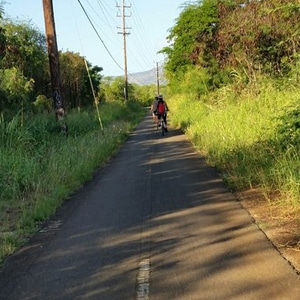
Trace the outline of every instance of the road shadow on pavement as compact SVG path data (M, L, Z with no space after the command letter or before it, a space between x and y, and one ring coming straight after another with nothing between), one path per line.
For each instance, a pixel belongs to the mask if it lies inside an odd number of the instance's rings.
M0 275L1 299L110 299L123 300L136 298L136 279L140 262L144 259L150 259L150 299L156 300L177 299L296 299L300 293L298 278L294 271L275 249L253 222L250 217L223 183L216 170L206 164L205 159L196 152L183 134L179 130L171 129L163 138L152 122L151 118L147 116L108 165L94 174L94 179L75 193L66 203L21 250L9 259Z

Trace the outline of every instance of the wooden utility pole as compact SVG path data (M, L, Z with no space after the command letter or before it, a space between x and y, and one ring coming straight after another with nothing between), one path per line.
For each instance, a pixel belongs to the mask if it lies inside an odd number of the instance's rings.
M47 42L49 62L51 78L51 85L54 104L56 120L60 122L63 132L67 134L67 126L65 120L65 109L63 101L61 94L61 84L60 77L59 58L56 35L54 18L53 5L52 0L43 0L44 17Z
M159 71L158 62L156 65L156 72L157 86L157 95L161 94L160 93L160 89L159 76Z
M131 34L129 33L125 30L130 28L126 28L125 19L125 17L129 17L131 15L126 15L125 13L125 9L128 8L132 7L130 6L126 6L125 4L125 0L122 0L121 14L122 20L122 32L118 32L118 33L123 35L123 42L124 60L124 97L126 102L128 99L128 78L127 63L127 59L126 40L126 35ZM117 5L117 7L121 7L119 6Z

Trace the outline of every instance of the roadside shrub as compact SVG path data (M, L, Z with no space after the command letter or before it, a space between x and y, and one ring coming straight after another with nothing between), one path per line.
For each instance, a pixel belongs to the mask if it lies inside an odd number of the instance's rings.
M277 118L279 124L276 128L275 139L277 145L283 149L286 149L292 146L298 149L300 148L300 106L298 105L294 107L289 107L284 114Z

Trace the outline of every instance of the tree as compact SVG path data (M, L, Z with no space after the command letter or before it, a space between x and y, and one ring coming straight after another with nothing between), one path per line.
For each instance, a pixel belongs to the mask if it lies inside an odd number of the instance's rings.
M32 100L39 94L47 91L48 76L46 56L45 39L42 34L29 23L17 23L15 24L6 19L0 30L1 53L0 60L0 70L1 76L0 91L1 95L0 108L13 111L19 110L30 109Z
M13 67L10 69L0 70L0 79L1 77L0 86L0 95L1 93L0 102L0 109L3 110L5 109L17 111L22 110L30 105L30 95L33 89L33 79L29 80L25 77L20 74L20 72L17 68Z
M289 71L289 65L295 60L295 55L299 49L299 41L298 37L300 28L300 16L299 12L300 8L298 1L280 0L260 1L243 1L243 6L240 1L230 1L230 3L223 1L219 2L219 8L220 24L218 34L218 51L217 56L222 67L238 68L246 71L249 78L253 78L257 71L267 72L274 75Z
M118 76L120 77L112 78L106 78L102 85L102 91L104 94L105 101L124 101L125 82L122 76ZM132 84L128 84L128 99L134 99L134 87Z
M215 38L218 23L217 6L216 7L217 0L205 0L203 1L198 1L198 3L189 5L183 10L178 18L175 26L170 31L168 39L170 46L163 48L160 52L165 54L167 57L165 65L166 74L169 80L175 79L180 80L188 68L193 65L201 65L206 68L213 56L211 54L214 49L216 49Z
M0 59L3 59L5 51L5 50L6 41L5 30L2 24L0 26ZM0 20L2 20L2 18L4 11L3 7L3 3L0 3Z
M100 73L103 69L97 66L91 67L91 63L87 63L89 71L88 74L85 62L85 58L76 53L68 51L66 52L61 52L60 55L61 82L62 86L62 93L64 97L66 105L70 108L81 107L86 105L90 105L94 102L92 89L90 84L89 75L91 76L92 85L96 95L98 94L101 80L102 77Z
M34 81L34 91L35 95L41 94L46 92L48 88L47 84L49 76L47 61L47 56L46 41L44 35L39 30L35 28L29 23L22 22L20 23L13 23L7 19L3 26L5 37L5 44L1 62L0 63L0 68L4 69L17 68L23 76Z
M143 86L135 84L132 84L133 88L133 99L139 102L145 106L147 105L151 105L156 94L156 85L143 85Z
M299 37L300 31L300 4L298 0L271 0L267 1L255 0L205 0L195 2L187 6L179 16L175 25L170 31L168 38L170 45L160 51L166 55L165 71L170 84L174 89L179 90L186 79L191 77L195 70L205 75L205 86L208 90L216 88L231 81L229 74L236 71L245 83L256 79L257 72L262 72L272 76L287 75L299 61L300 43ZM198 86L196 90L203 90Z

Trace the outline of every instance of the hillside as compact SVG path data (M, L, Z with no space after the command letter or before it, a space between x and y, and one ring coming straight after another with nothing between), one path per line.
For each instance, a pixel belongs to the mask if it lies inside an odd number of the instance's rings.
M147 71L129 74L128 75L128 79L129 83L134 83L140 85L145 85L156 84L157 82L157 78L156 69L154 68L152 69ZM164 85L166 84L166 80L163 75L163 71L162 67L160 68L159 69L159 79L160 85Z

